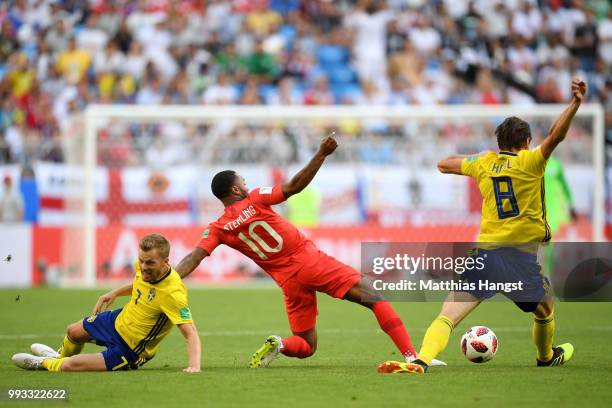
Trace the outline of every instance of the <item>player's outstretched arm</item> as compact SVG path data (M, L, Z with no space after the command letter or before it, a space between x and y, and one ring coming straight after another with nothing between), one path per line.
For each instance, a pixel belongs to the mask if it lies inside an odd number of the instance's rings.
M210 255L203 249L199 247L195 247L188 255L183 258L175 268L178 274L183 278L187 276L195 270L205 257Z
M126 296L131 295L132 291L132 283L129 283L113 290L99 297L98 301L94 307L92 314L97 314L107 309L114 301L117 297L122 296Z
M579 108L587 91L587 87L585 82L578 79L574 79L571 85L573 98L568 106L555 121L549 130L548 135L541 145L540 150L545 159L549 158L556 147L560 143L564 140L572 120Z
M183 370L184 372L193 373L201 372L201 344L199 335L195 326L193 323L185 323L178 326L187 343L188 363L188 367Z
M332 135L323 139L317 152L307 165L294 176L290 181L282 186L282 191L286 199L287 198L300 192L311 182L323 163L326 157L334 152L338 145L332 134Z
M453 155L439 161L437 166L440 172L446 174L450 174L463 175L461 167L462 160L466 158L479 157L489 152L488 151L484 151L479 153L470 155Z

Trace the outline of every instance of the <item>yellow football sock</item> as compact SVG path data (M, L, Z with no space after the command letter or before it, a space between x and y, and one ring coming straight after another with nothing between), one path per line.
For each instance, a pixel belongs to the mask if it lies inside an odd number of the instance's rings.
M68 357L79 354L83 349L85 343L76 343L71 340L68 336L64 336L62 347L59 352L61 357Z
M47 358L42 361L42 365L47 371L52 372L57 372L61 371L61 367L63 363L66 358Z
M445 349L448 343L450 335L454 327L453 322L448 317L440 315L430 325L425 334L421 348L418 355L418 358L429 365L436 356Z
M554 353L552 348L555 326L554 317L551 312L551 315L543 319L534 318L534 321L532 331L532 338L537 350L537 359L541 361L547 361L551 359Z

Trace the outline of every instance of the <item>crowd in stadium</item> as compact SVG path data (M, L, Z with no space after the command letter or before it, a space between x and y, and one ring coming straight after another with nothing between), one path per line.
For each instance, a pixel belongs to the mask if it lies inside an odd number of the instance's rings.
M315 105L320 104L502 104L554 103L568 101L571 77L583 77L589 84L588 102L601 102L609 113L612 107L612 8L607 0L363 0L253 0L213 1L129 0L13 0L0 3L0 164L36 160L65 161L59 135L69 126L70 117L90 103L171 104ZM131 144L143 144L139 131L127 128L112 137L129 152ZM147 161L146 151L139 160L120 160L122 165ZM101 161L112 166L114 158ZM299 158L289 152L289 160Z

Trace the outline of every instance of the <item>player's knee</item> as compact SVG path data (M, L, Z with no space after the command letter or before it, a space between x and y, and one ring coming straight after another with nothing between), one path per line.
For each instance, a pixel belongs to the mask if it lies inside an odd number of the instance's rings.
M544 302L540 303L534 312L534 315L538 318L543 319L548 317L553 314L554 308L552 301L546 301L548 302Z
M80 326L80 323L72 323L67 326L66 331L67 336L73 341L81 341L83 336L83 331Z

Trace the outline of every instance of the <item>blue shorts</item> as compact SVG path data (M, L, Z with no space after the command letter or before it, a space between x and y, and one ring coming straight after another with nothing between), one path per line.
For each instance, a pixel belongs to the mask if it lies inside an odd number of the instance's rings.
M473 287L465 291L482 300L490 298L497 294L501 293L516 304L520 309L526 312L533 312L549 291L550 285L548 279L543 276L536 255L510 247L492 249L475 249L472 258L481 258L485 268L467 270L462 276L462 280L471 283ZM501 286L502 283L513 290L507 292L496 288L492 288L488 285ZM522 283L522 288L519 289L518 283Z
M134 353L121 337L115 328L115 321L122 309L110 311L106 311L83 319L83 326L97 345L107 348L102 353L108 371L136 369L147 361Z

